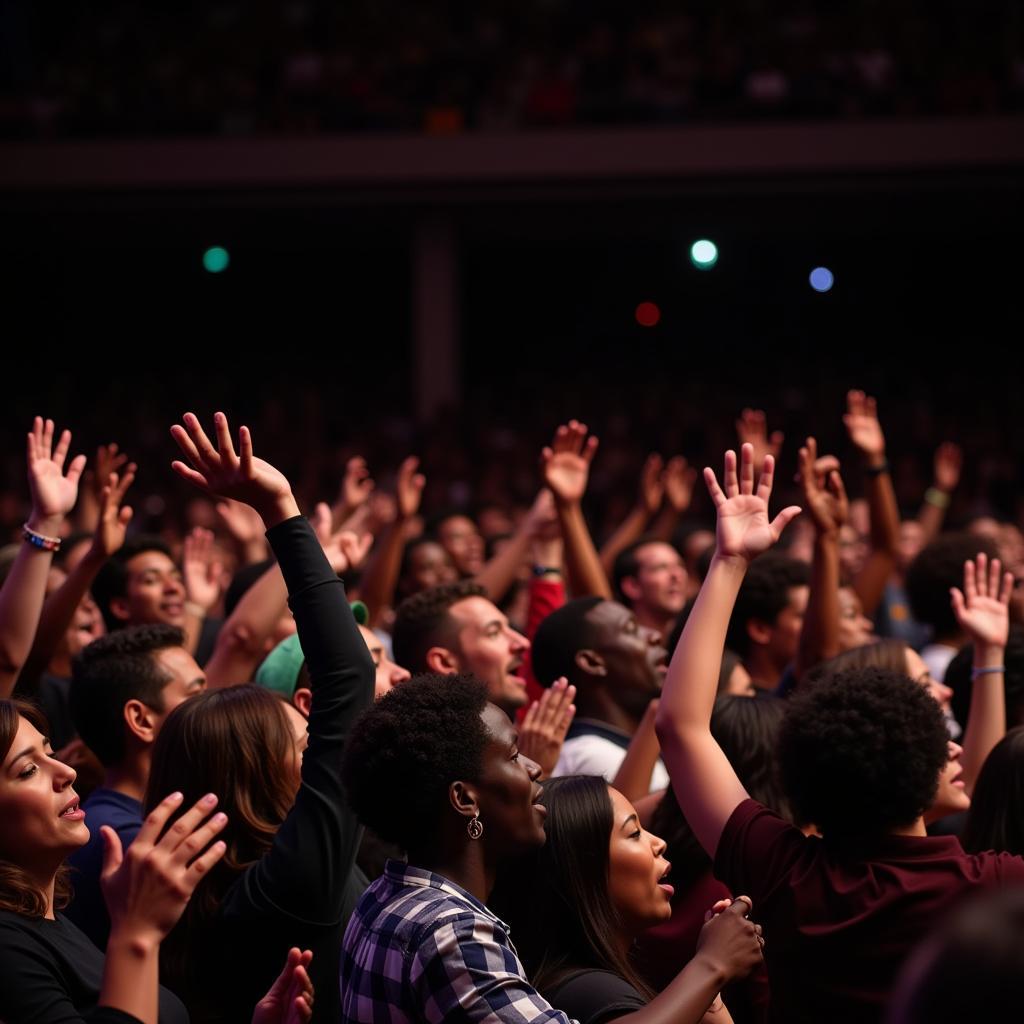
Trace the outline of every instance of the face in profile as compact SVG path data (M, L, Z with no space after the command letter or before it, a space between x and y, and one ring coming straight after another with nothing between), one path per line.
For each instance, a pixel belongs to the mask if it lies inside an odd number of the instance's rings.
M378 699L398 684L410 679L410 672L398 665L388 657L382 641L374 632L365 626L358 625L359 632L365 642L374 664L375 672L375 699Z
M679 554L671 545L661 542L653 542L636 549L635 556L638 564L636 576L623 580L623 591L635 607L642 607L657 615L676 616L682 611L688 597L687 582L687 571Z
M453 604L448 613L456 625L457 631L456 652L459 671L472 673L487 685L489 699L511 715L527 702L526 679L522 673L525 656L530 646L529 641L510 626L507 618L492 602L481 596L470 596Z
M618 602L602 601L587 612L587 617L596 628L593 648L600 657L609 683L622 707L637 715L642 714L650 700L659 694L667 669L668 655L659 632L639 624L633 612Z

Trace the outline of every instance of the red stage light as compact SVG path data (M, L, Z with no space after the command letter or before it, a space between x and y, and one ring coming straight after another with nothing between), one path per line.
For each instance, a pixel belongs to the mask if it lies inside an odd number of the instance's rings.
M654 302L646 301L641 303L636 307L635 314L635 318L638 324L644 327L653 327L658 324L661 318L661 312L659 307Z

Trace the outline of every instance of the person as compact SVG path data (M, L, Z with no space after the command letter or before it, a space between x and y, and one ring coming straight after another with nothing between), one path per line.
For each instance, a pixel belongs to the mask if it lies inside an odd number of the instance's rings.
M750 797L708 727L730 611L749 563L777 542L784 528L801 510L790 505L770 521L767 513L775 461L766 456L756 489L751 447L744 445L739 464L734 452L726 452L724 490L710 468L704 475L718 514L716 554L672 661L659 705L656 728L678 803L704 850L714 859L715 875L734 891L750 892L771 942L766 958L771 990L771 1021L877 1021L892 991L897 965L957 899L985 887L1024 882L1024 860L1004 854L966 855L954 837L927 837L922 818L950 764L948 736L940 709L922 687L901 675L875 669L841 673L790 698L780 735L779 756L784 790L799 821L812 822L824 838L808 836Z
M530 649L530 642L509 624L507 617L487 598L484 588L469 579L434 587L406 599L398 607L393 628L392 641L395 660L413 673L471 673L486 682L491 700L511 716L527 704L526 678L522 673L525 655Z
M546 999L582 1024L599 1024L647 1007L646 1021L700 1022L724 985L761 964L761 928L749 920L750 902L746 897L713 902L720 913L703 925L693 958L677 960L674 979L657 997L641 977L641 959L633 957L635 942L648 929L669 920L674 889L664 840L642 828L632 803L600 777L579 775L549 780L544 787L546 844L502 871L493 900L494 909L509 921L528 976Z
M993 749L983 764L972 794L971 807L962 836L963 847L969 852L998 851L1024 856L1024 726L1010 729Z
M576 716L569 728L554 775L595 774L613 782L650 701L659 694L668 656L659 633L639 624L634 614L622 604L596 596L572 600L543 619L535 634L532 652L532 668L539 682L547 686L562 676L576 687ZM657 760L648 785L652 791L666 788L669 781L663 765Z
M82 804L93 826L90 840L69 858L73 870L75 897L68 909L68 915L101 950L105 946L110 925L100 887L103 853L100 828L107 825L117 833L123 848L128 849L143 825L143 802L148 782L153 746L166 718L179 704L203 691L206 682L202 671L185 648L184 631L169 625L153 624L119 629L93 642L80 653L73 666L69 700L72 715L80 736L104 767L103 783Z
M318 993L315 1018L336 1021L339 1002L335 973L343 924L366 882L353 867L361 830L346 801L340 775L341 758L356 714L373 700L374 669L339 580L310 525L300 514L288 480L275 468L254 456L251 435L243 425L236 454L226 416L215 414L216 448L191 412L171 432L188 462L173 462L176 473L209 493L247 503L259 512L288 587L289 600L308 667L312 698L308 722L295 731L284 702L258 686L244 685L207 692L179 706L165 721L154 750L145 806L152 807L161 792L175 788L188 796L215 786L232 821L224 836L228 851L222 863L203 880L187 913L169 938L163 958L168 978L185 1000L195 1020L237 1021L270 984L288 947L301 946L315 952L310 975Z
M226 815L216 811L217 797L209 795L185 810L180 792L158 801L136 838L134 852L124 856L116 831L104 826L104 888L110 910L111 930L105 956L62 912L70 894L66 857L90 840L89 828L74 789L75 771L52 756L45 720L36 708L19 700L0 700L0 983L0 1019L12 1022L30 1020L46 1024L80 1021L185 1024L189 1019L179 998L158 985L158 945L181 914L200 879L226 852L225 844L216 838L226 825ZM164 832L165 825L175 810L184 810L177 830Z
M635 615L639 624L667 637L688 600L687 570L677 550L669 544L653 538L639 540L625 549L616 557L613 573L613 583L617 596Z

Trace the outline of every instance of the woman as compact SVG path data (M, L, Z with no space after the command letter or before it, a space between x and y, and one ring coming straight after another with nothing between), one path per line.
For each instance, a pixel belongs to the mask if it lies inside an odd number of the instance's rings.
M165 946L164 963L170 983L182 994L195 1020L248 1021L242 1007L251 1006L272 981L288 948L298 944L315 952L311 974L318 993L317 1019L336 1021L338 1013L336 967L345 920L365 884L353 867L361 830L346 801L340 778L340 763L352 720L374 697L374 667L346 599L343 585L329 564L309 523L300 514L287 479L270 465L254 457L248 428L241 427L239 453L235 453L226 416L216 413L216 448L191 413L171 432L190 464L174 462L175 472L211 494L242 501L259 512L287 585L313 692L307 734L303 717L268 691L248 685L207 692L168 716L155 746L146 804L152 806L158 794L174 788L190 797L210 787L218 790L232 823L225 832L226 852L222 863L204 879L188 912Z
M408 863L388 861L384 875L368 888L346 930L341 968L342 1020L348 1022L407 1019L438 1021L454 1015L461 1019L568 1020L530 986L504 923L487 907L500 867L539 849L546 839L538 766L519 752L517 730L505 714L487 700L486 686L474 677L422 675L394 689L362 715L345 756L344 778L353 807L368 829L407 851ZM673 1011L682 1000L670 1000Z
M503 874L494 907L509 920L529 977L546 999L583 1024L599 1024L643 1010L643 1018L672 1020L680 1023L701 1021L724 984L749 972L762 962L760 928L746 920L750 901L725 899L715 906L730 907L719 922L704 924L693 959L676 961L687 964L662 994L656 997L639 973L640 957L632 958L636 941L645 930L669 920L674 886L667 883L671 866L664 856L666 842L641 828L634 805L598 776L569 776L544 783L547 844ZM720 1009L712 1019L723 1020L729 1017Z
M0 965L0 1019L11 1022L134 1021L188 1022L184 1006L171 992L157 986L159 944L181 914L199 879L225 854L225 843L213 840L226 824L224 813L213 813L217 800L210 794L181 815L182 832L159 834L170 816L183 806L180 792L162 800L153 810L132 846L133 855L123 857L119 839L113 829L103 828L106 844L103 881L112 923L106 957L60 912L71 897L65 858L88 841L89 831L73 787L76 771L54 758L40 711L18 700L0 700Z

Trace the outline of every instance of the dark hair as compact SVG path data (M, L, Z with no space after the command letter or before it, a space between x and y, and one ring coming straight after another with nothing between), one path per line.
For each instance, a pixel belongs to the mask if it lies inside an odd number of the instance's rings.
M450 607L459 602L473 596L487 597L487 592L483 587L469 579L433 587L405 599L398 606L392 633L392 644L395 661L413 672L426 671L426 655L430 648L439 645L451 647L456 639L455 621L449 615Z
M788 820L792 815L779 778L777 758L778 737L785 712L786 702L768 694L750 697L727 694L717 697L711 717L710 729L747 792L752 798ZM673 864L673 882L682 888L689 885L711 866L711 859L695 837L679 805L673 789L669 787L652 815L650 830L664 838L668 845L666 856Z
M742 656L749 654L750 642L746 627L750 620L759 620L771 626L789 603L791 588L809 584L810 570L806 564L782 553L769 551L752 562L741 586L728 627L726 646Z
M838 672L790 698L779 736L779 761L784 788L799 822L816 824L827 838L850 840L859 835L868 838L914 822L934 800L942 767L948 762L948 733L941 709L926 689L902 673L871 668Z
M117 630L95 640L85 647L73 661L69 697L70 711L79 735L106 768L119 763L125 755L125 727L123 709L128 700L138 700L160 713L164 709L163 690L172 677L153 656L159 651L184 645L185 639L182 629L164 624L146 624Z
M970 853L989 850L1024 855L1024 727L1018 727L1010 730L990 752L981 769L971 799L971 805L962 839L963 848Z
M589 613L606 599L592 596L573 599L554 611L542 620L533 638L530 655L533 674L541 685L549 686L561 675L571 679L576 675L575 657L578 651L593 646L596 641L596 628L588 619Z
M229 618L242 598L265 574L276 566L276 559L265 559L260 561L243 566L235 572L225 593L224 602L224 618Z
M621 583L627 578L635 578L640 570L640 561L636 553L641 549L654 544L669 544L657 537L646 536L627 546L616 557L613 564L612 583L617 600L631 607L631 602L623 593Z
M384 841L395 843L405 850L430 847L448 803L448 791L452 781L478 781L489 736L481 716L488 702L486 686L472 675L421 674L395 688L363 712L352 729L343 759L343 778L351 806L361 821Z
M1024 626L1011 623L1004 659L1004 688L1007 724L1009 728L1024 725ZM972 644L968 644L959 651L947 667L943 682L953 690L951 704L955 719L965 727L968 721L973 685L972 676L974 650Z
M950 533L938 537L921 551L906 570L905 586L913 615L918 621L931 627L935 636L939 638L959 633L959 626L951 606L950 591L951 587L962 587L965 561L974 559L980 551L997 558L997 547L991 539L964 533Z
M0 858L0 911L6 911L30 917L44 918L47 907L46 897L24 866ZM5 760L15 740L21 719L25 719L43 735L48 736L49 725L42 711L33 704L18 698L0 699L0 764ZM61 909L70 903L71 893L68 868L62 864L56 875L54 893L54 909Z
M959 1024L964 1021L1009 1020L1016 1016L1024 1000L1024 891L999 888L970 900L933 930L907 961L895 985L886 1024Z
M813 685L822 679L843 671L877 668L909 677L906 660L907 645L905 641L893 638L886 638L871 643L862 645L843 652L817 665L807 674L806 685Z
M406 542L403 548L396 584L396 593L403 599L413 595L411 585L408 581L408 576L411 570L412 555L420 548L429 544L435 545L445 550L437 537L432 533L426 532Z
M139 535L126 541L122 548L102 565L91 587L91 593L103 617L108 630L113 631L124 626L123 621L114 616L111 610L112 601L126 595L128 574L127 563L136 556L152 551L158 551L173 559L171 549L160 537L153 535Z
M568 776L544 781L543 802L547 812L545 823L547 843L503 872L490 901L497 914L508 922L529 979L542 994L575 968L596 967L621 976L649 999L653 994L616 943L622 925L610 896L610 837L614 826L613 807L606 780L595 776Z

